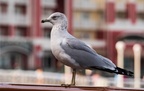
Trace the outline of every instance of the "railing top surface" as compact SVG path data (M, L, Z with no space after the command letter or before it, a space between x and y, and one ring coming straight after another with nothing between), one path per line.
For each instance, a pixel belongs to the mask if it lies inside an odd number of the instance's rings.
M108 87L95 87L81 86L77 86L67 87L67 88L63 86L57 85L43 85L27 84L14 84L4 83L0 83L0 91L144 91L144 89L140 89L128 88L124 88Z

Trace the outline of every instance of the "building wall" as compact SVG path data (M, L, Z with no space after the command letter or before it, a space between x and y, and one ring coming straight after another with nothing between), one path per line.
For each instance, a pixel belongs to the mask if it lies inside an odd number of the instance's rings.
M0 40L1 45L6 44L9 46L9 51L8 49L5 53L5 50L3 50L3 46L0 47L0 50L4 51L0 51L0 68L5 69L5 63L2 61L9 62L8 66L22 66L26 65L26 67L22 68L18 68L21 69L26 70L31 69L31 70L43 67L43 69L48 70L50 69L54 71L61 71L62 67L61 68L58 66L59 62L57 62L55 58L52 55L50 51L50 31L52 26L49 24L41 24L41 19L46 18L52 13L56 11L63 12L64 12L64 0L58 1L60 0L23 0L0 0ZM28 49L30 52L28 55L27 53L23 53L28 45L26 41L30 43L32 48ZM9 69L15 69L19 67L17 67L12 67ZM18 60L22 63L15 64ZM26 45L24 46L20 45L19 43L22 43ZM12 45L15 47L10 47L10 45ZM27 57L23 58L23 55ZM49 65L53 65L54 66L49 66ZM21 60L19 59L21 56ZM2 42L5 41L6 43Z
M79 38L84 39L82 38L86 39L83 36L83 35L88 34L87 36L95 36L93 37L89 37L89 39L94 39L92 38L96 39L97 38L96 35L97 32L100 28L100 24L102 21L103 19L104 21L104 17L100 17L103 16L104 8L104 0L101 1L99 2L95 0L74 0L73 9L74 7L73 12L73 18L74 16L73 20L74 18L73 25L74 29L73 32L74 30L74 35ZM79 31L81 31L81 34L79 34ZM99 4L100 2L100 6ZM102 2L103 1L103 4ZM90 33L87 33L88 32Z
M107 27L107 43L106 43L109 48L107 48L107 56L116 63L117 63L117 52L115 48L115 44L119 41L119 39L124 37L125 36L131 36L136 35L134 36L139 36L143 37L144 35L144 27L142 26L144 23L144 18L142 18L143 15L142 10L144 9L142 5L141 7L139 4L144 5L144 1L134 0L108 0L106 5L107 5L106 13ZM124 67L130 70L134 70L134 61L133 48L134 44L138 43L139 44L142 46L142 50L141 51L143 52L144 43L141 41L142 42L138 42L141 40L138 40L134 37L130 37L134 39L127 39L123 40L126 46L124 52ZM143 64L143 55L141 55L141 67ZM144 73L143 71L141 74L141 77ZM132 46L129 46L130 45ZM141 69L142 71L142 68Z
M105 55L105 53L101 51L104 51L105 49L105 44L106 46L105 38L107 38L103 36L103 32L104 32L103 30L105 26L104 22L105 22L104 18L105 4L105 0L73 0L73 35L78 38L83 40L86 43L92 47L96 50L97 50L97 52L101 54L102 52L102 55ZM98 50L99 47L102 50Z
M95 43L93 42L97 43L96 45L89 42L90 45L99 53L109 58L116 64L117 64L117 52L115 48L115 45L118 40L123 37L123 35L127 36L132 35L140 36L144 36L144 26L143 28L144 20L144 6L144 1L142 0L74 0L74 7L73 12L74 12L73 16L74 18L73 25L74 29L73 31L74 36L75 36L85 41L87 40L89 41L94 40L96 40L91 42ZM129 53L133 54L133 50L132 47L126 46L125 52L125 59L126 64L128 59L134 60L133 57L135 55L129 56L128 57ZM134 63L130 63L129 68L127 69L133 70L134 66L132 64ZM136 43L140 43L135 41L137 40L131 40L134 42L130 42L131 46L132 46ZM104 42L104 45L100 47L98 41ZM125 41L126 45L129 45L129 42ZM144 46L143 42L139 44L141 44L142 48ZM130 50L130 52L126 52L128 50ZM142 55L142 60L140 61L143 61L143 57Z
M144 0L74 0L71 3L72 7L70 12L67 15L68 19L72 21L72 24L70 28L70 32L76 37L82 40L95 49L99 53L109 58L116 63L117 58L115 57L117 56L115 48L115 44L119 38L124 37L121 35L126 35L135 34L143 36L144 34L144 26L143 28L144 22ZM15 47L21 46L16 42L19 41L26 43L26 41L31 42L32 46L30 54L27 57L28 63L27 69L35 69L41 67L45 64L50 68L43 68L47 70L52 68L52 71L57 70L62 67L58 66L61 65L59 62L57 62L50 52L50 33L52 25L47 23L47 24L40 24L41 19L46 18L52 13L57 11L62 12L67 11L67 2L64 0L0 0L0 37L2 41L15 42ZM12 52L18 52L16 49L16 51L12 50ZM54 62L48 61L50 60L55 60ZM25 53L19 52L23 55ZM44 59L46 61L40 61ZM49 66L51 64L54 66ZM25 48L22 50L25 51Z

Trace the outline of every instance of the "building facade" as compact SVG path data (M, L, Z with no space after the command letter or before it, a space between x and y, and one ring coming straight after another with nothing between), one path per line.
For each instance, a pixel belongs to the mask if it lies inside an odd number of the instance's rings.
M124 56L124 68L131 70L134 70L135 67L133 66L135 65L134 62L135 58L133 57L135 56L134 53L133 48L135 44L140 44L141 46L140 64L141 66L141 78L144 74L144 72L142 71L144 63L143 47L144 47L144 27L142 26L144 23L144 9L143 4L144 6L144 1L142 0L115 0L117 1L112 0L108 0L106 3L106 13L107 11L106 17L107 29L105 30L109 31L107 33L107 46L109 46L109 48L107 48L107 56L111 59L115 61L116 64L117 62L117 52L115 48L115 44L119 41L123 41L125 43Z
M116 43L120 41L123 41L125 45L124 54L124 62L123 67L126 69L134 71L135 67L134 66L135 55L134 54L133 48L135 44L140 44L141 46L141 55L140 60L141 68L141 78L144 74L144 72L142 71L144 63L144 57L143 53L144 53L143 49L144 45L144 26L143 28L144 20L144 0L74 0L73 7L73 16L74 20L73 27L73 35L81 39L92 47L100 54L107 57L112 60L115 64L118 64L117 60L118 60L116 47Z
M50 33L52 25L47 23L48 24L41 24L41 19L48 17L52 13L57 11L65 13L70 21L69 22L69 31L76 37L80 39L89 45L93 48L100 54L109 58L117 65L117 52L115 48L115 44L119 41L123 41L126 45L124 56L124 67L133 71L134 65L134 56L132 48L135 43L139 43L143 49L144 41L143 43L144 29L144 0L0 0L0 69L14 69L33 70L41 67L44 71L63 72L63 65L55 59L50 50ZM141 61L141 65L144 65L144 54L142 49ZM140 73L144 76L144 71ZM144 66L141 66L142 70Z
M48 17L51 13L58 11L60 12L64 12L64 0L14 0L0 0L0 68L3 69L15 69L30 70L34 70L38 68L41 68L45 70L56 71L60 69L59 65L61 65L53 56L51 53L50 48L50 36L51 26L53 25L47 24L41 24L41 20L44 18Z

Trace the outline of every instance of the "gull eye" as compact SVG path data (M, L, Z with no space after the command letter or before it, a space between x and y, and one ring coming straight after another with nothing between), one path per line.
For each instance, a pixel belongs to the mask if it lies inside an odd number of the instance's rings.
M57 16L53 16L52 19L55 20L59 17Z

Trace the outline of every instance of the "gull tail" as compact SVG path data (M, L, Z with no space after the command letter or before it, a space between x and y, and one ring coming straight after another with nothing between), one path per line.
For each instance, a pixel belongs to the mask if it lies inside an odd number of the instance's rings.
M114 73L123 75L130 76L134 76L134 73L130 71L128 71L124 69L117 67L116 68L116 69Z
M116 66L115 70L112 70L107 68L95 67L91 67L88 69L96 69L108 72L113 73L124 75L133 77L134 75L134 73L130 71L117 67Z

